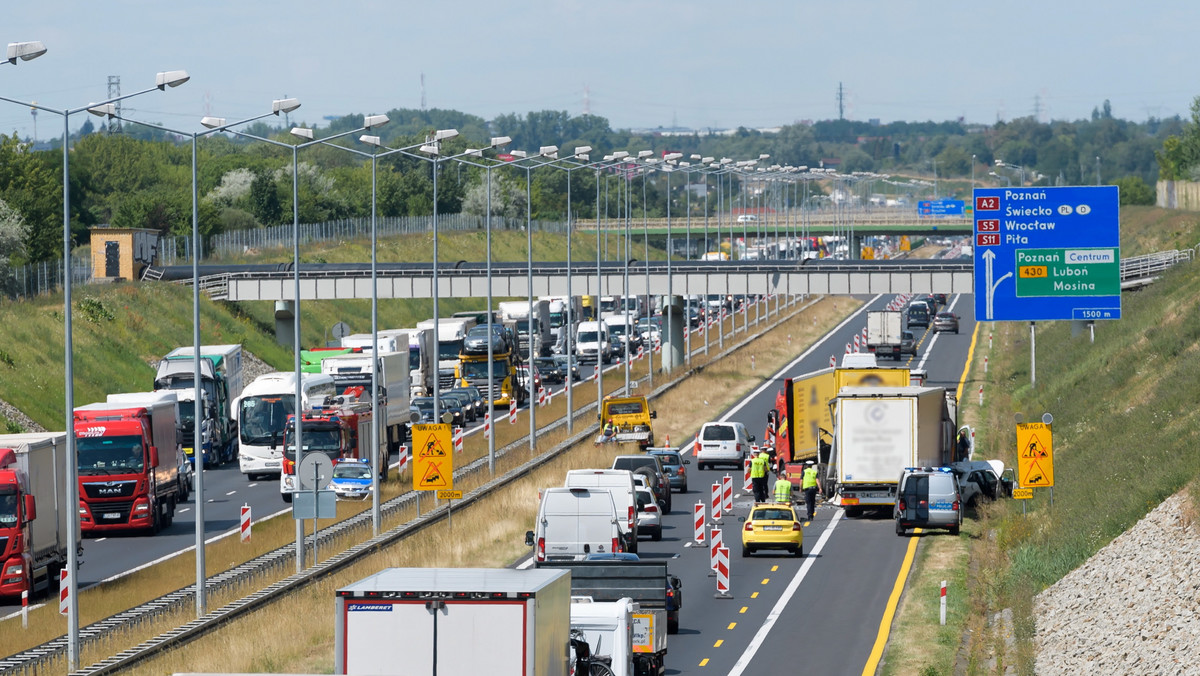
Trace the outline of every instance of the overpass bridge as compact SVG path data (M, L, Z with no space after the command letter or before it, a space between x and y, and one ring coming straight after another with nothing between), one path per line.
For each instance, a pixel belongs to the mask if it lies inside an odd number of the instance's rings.
M640 235L645 232L653 236L665 236L669 231L673 237L681 237L690 232L693 237L706 234L744 233L754 237L770 237L794 235L801 232L813 236L844 234L852 230L855 237L866 236L942 235L955 236L970 236L973 231L973 221L966 217L919 217L915 212L851 212L839 214L834 212L803 213L794 214L764 214L760 220L742 223L727 215L719 219L713 215L707 218L694 216L689 220L684 216L643 219L634 216L629 223L631 233ZM600 219L599 225L595 220L578 220L574 222L576 232L595 232L598 226L602 233L624 233L626 225L624 219Z
M665 261L633 261L628 267L628 287L625 283L626 265L619 262L572 262L568 286L568 268L564 262L534 262L530 284L529 268L523 263L492 263L491 289L493 297L524 297L534 295L792 294L973 293L973 263L969 260L904 260L852 261L825 259L804 261L672 261L669 271ZM294 301L294 272L290 264L201 266L201 288L214 300L247 301ZM344 264L300 264L300 300L331 300L371 298L371 277L369 263ZM431 298L435 294L432 263L392 263L378 265L378 298L391 299ZM439 263L437 297L486 297L489 283L485 263ZM192 266L171 266L150 269L147 276L153 279L191 281Z

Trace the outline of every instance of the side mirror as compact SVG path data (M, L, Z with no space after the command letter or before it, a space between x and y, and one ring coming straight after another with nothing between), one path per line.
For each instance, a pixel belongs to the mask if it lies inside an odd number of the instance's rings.
M24 521L27 523L36 519L36 505L35 496L27 494L22 497L24 497Z
M671 574L670 579L671 586L678 590L682 588L682 584L680 578L679 578Z
M155 468L159 467L159 459L158 448L152 445L149 449L149 453L150 459L149 463L150 467Z
M745 516L739 516L738 519L739 522L744 522L747 520Z
M531 547L535 545L534 537L534 533L532 530L526 532L525 537L525 545Z
M652 410L648 416L652 419L656 419L657 417L656 410Z
M752 442L756 441L756 437L753 435L749 435L748 438L749 441Z

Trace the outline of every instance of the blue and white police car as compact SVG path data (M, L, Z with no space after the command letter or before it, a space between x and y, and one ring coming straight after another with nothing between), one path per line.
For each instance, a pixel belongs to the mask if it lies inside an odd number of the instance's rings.
M335 494L338 499L365 499L370 496L374 479L368 460L362 459L343 458L338 461L334 467L332 480L329 487Z

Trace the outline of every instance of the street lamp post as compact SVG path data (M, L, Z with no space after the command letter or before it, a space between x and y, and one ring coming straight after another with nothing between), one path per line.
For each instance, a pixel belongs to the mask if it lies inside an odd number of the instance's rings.
M197 148L199 138L273 115L292 112L301 106L297 98L272 101L272 111L228 124L223 118L204 117L200 124L209 128L204 131L189 133L119 116L113 103L102 104L87 109L94 114L172 133L191 136L192 255L193 323L193 382L196 386L194 405L195 420L200 421L204 405L202 391L199 385L201 381L201 340L199 304L199 261L201 249L199 234ZM193 456L197 469L194 474L195 510L196 585L195 590L197 618L206 614L205 522L203 433L202 426L198 423L194 425ZM225 439L226 443L233 444L237 441Z
M54 109L40 104L0 97L0 100L59 115L63 120L63 253L65 389L65 425L71 428L74 406L73 367L72 285L70 215L69 149L70 145L69 119L72 114L83 112L94 106L117 102L157 90L178 87L190 79L185 70L157 72L155 86L79 108ZM72 508L79 503L76 451L74 433L66 434L67 478L67 541L72 544L67 549L68 591L68 671L75 671L78 667L79 650L78 573L78 552L74 544L78 540L79 526L77 510ZM39 43L13 43L8 50L9 62L15 64L16 60L31 60L46 51Z

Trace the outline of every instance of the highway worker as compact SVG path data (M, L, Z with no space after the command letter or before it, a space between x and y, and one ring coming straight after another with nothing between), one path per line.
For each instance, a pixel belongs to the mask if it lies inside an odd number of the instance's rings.
M605 423L601 434L594 443L594 445L611 442L615 438L616 428L613 419L609 418Z
M812 460L806 462L802 475L801 487L804 493L807 511L807 519L810 521L815 517L816 497L818 489L823 490L815 464Z
M776 503L785 504L791 504L792 498L791 493L792 487L786 471L779 474L774 486L774 498Z
M767 474L769 466L769 454L764 450L752 458L750 472L752 485L754 492L756 502L765 502L767 499Z

